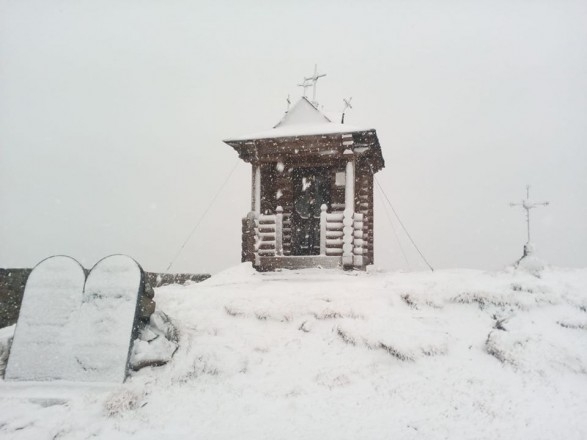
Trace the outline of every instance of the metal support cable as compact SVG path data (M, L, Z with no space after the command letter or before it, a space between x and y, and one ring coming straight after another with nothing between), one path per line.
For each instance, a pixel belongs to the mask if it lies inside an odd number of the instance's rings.
M175 262L189 241L208 212L215 202L219 195L227 184L238 165L239 161L238 157L233 167L207 207L200 217L195 225L179 249L174 257L169 264L165 272L167 273Z
M383 194L391 209L410 241L428 267L429 267L431 271L434 271L433 267L432 267L418 247L410 235L405 226L398 215L386 193L376 177L375 176L375 181L377 185Z
M392 229L396 242L403 256L408 269L412 269L407 258L406 254L400 241L393 223L391 216L387 207L384 203L382 204L390 225ZM379 189L379 192L382 193L381 189Z

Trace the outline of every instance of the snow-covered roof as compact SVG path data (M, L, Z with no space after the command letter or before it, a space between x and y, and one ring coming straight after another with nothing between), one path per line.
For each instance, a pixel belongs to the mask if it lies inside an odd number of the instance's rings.
M325 134L351 133L372 130L372 128L365 128L333 122L319 110L306 98L302 97L285 115L272 129L243 136L236 137L225 140L225 142L287 137L306 136Z
M280 122L273 128L288 126L309 125L329 123L332 121L323 114L306 98L302 97L284 116Z

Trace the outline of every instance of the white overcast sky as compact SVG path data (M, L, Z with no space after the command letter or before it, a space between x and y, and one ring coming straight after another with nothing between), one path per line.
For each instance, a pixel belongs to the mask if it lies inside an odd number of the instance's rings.
M507 205L522 198L528 182L536 199L550 200L552 205L533 211L533 238L541 257L555 266L587 266L587 2L567 0L535 1L218 1L33 1L0 0L0 267L29 267L51 254L70 254L88 268L105 255L122 252L135 257L146 270L163 272L237 161L235 152L220 140L272 127L284 115L286 95L301 96L297 83L312 72L315 62L326 75L318 84L318 100L327 110L341 110L343 97L353 96L354 108L347 117L348 124L376 127L387 166L377 176L414 239L434 267L500 268L519 258L526 236L522 210ZM216 272L240 261L240 222L250 206L250 165L241 163L175 263L171 271ZM407 263L376 193L376 260L379 267L394 269L421 269L425 268L394 218L393 224L407 259Z

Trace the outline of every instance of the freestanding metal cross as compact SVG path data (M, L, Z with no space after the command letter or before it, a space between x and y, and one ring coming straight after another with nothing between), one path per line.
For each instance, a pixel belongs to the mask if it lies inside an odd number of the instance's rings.
M527 244L530 244L530 237L531 239L530 230L530 210L535 208L539 206L549 206L549 201L543 202L531 202L529 193L530 189L530 185L526 185L526 199L518 203L510 203L510 206L522 206L526 212L527 228Z

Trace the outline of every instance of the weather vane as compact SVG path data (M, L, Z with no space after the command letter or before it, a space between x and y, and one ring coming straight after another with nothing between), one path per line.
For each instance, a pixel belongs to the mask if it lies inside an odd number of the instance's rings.
M510 206L522 206L526 212L527 230L527 245L530 245L531 236L530 233L530 210L540 206L549 206L549 201L543 202L531 202L529 193L530 189L530 185L526 185L526 199L518 203L510 203ZM525 255L526 253L526 245L525 247Z
M351 104L352 97L348 98L349 99L343 98L344 105L345 104L342 112L341 123L342 124L344 124L345 114L347 109L351 109L353 108Z

